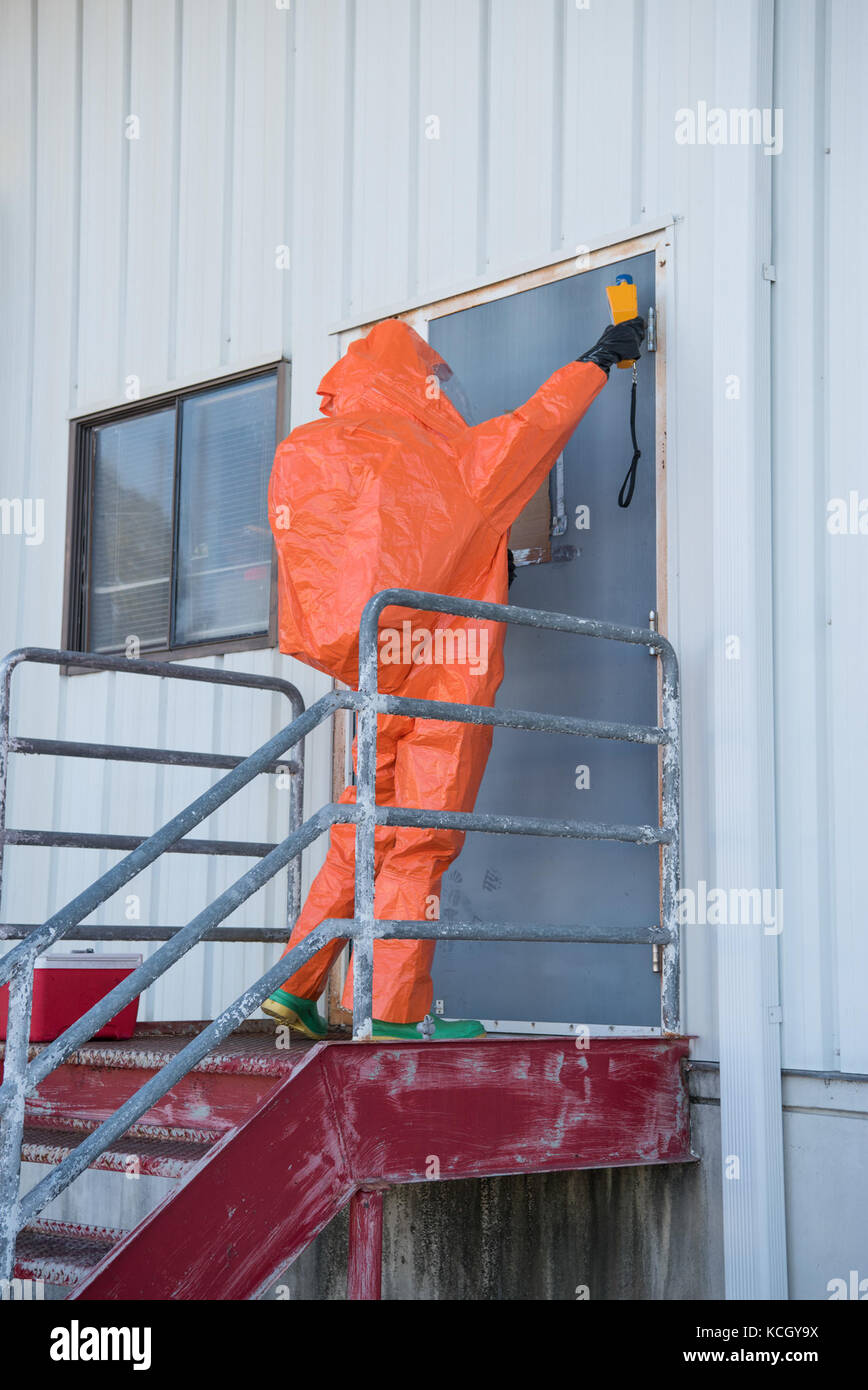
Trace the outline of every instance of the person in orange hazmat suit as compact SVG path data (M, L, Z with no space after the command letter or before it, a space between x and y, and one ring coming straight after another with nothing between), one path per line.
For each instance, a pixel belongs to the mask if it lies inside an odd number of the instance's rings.
M408 588L504 604L507 596L508 530L545 478L616 362L638 357L645 323L635 319L607 329L589 353L556 371L523 406L505 415L471 427L448 398L450 367L409 325L395 319L379 323L331 368L318 386L324 419L298 426L277 448L269 488L269 515L278 555L280 650L357 689L359 620L366 602L381 589ZM383 610L378 633L380 691L419 699L492 705L503 674L504 624L394 607ZM492 726L379 715L375 793L378 804L462 811L472 811L492 741ZM464 833L440 829L377 827L375 834L375 916L379 919L426 920L439 916L440 879L463 845ZM374 1037L416 1039L431 1006L434 942L393 939L374 942ZM324 919L354 916L354 825L334 825L325 862L317 875L285 949L289 951ZM311 1038L323 1037L328 1030L315 1005L344 942L335 939L291 975L263 1004L264 1011ZM435 1019L426 1024L435 1039L484 1035L479 1022ZM352 972L348 974L343 1004L352 1008ZM355 803L355 786L348 786L339 800Z

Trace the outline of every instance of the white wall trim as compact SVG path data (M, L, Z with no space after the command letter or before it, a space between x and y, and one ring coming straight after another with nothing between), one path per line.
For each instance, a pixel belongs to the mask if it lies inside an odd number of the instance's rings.
M500 297L495 288L541 272L541 284L558 277L552 273L557 267L564 267L564 274L581 273L639 253L636 249L625 250L625 245L635 242L649 242L640 250L653 249L661 234L671 230L679 215L673 214L663 219L647 219L629 229L590 240L565 258L562 252L543 261L535 260L453 286L431 291L410 301L386 306L335 324L327 330L330 336L346 333L355 329L367 328L387 318L408 316L417 310L426 310L470 295L475 303L478 291L486 292L478 301ZM584 265L577 266L580 251ZM515 292L505 288L501 293Z
M713 561L711 762L713 774L713 859L717 885L724 887L776 887L774 770L770 393L770 282L763 278L763 264L771 260L771 160L755 145L710 150L715 159L712 311L713 511L709 524ZM728 1299L785 1299L787 1294L777 937L756 926L728 926L717 931L724 1248ZM717 9L712 101L724 107L772 107L773 0L736 0ZM740 397L727 399L726 384L738 377ZM733 638L741 645L734 657Z

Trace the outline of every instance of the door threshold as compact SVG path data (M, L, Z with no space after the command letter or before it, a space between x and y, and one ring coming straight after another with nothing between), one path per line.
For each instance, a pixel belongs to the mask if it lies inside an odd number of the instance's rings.
M594 1038L613 1037L658 1038L663 1035L660 1027L633 1025L616 1025L539 1022L494 1019L480 1019L488 1034L552 1036L577 1036Z

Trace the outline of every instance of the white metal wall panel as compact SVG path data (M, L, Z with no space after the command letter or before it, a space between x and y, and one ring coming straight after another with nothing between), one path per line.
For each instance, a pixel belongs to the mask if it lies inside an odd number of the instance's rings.
M2 336L0 378L4 384L0 496L44 501L45 537L41 545L28 545L20 535L0 536L0 629L4 651L25 638L35 644L51 642L56 630L53 620L62 587L65 502L66 413L71 367L71 307L74 302L77 206L77 7L47 2L38 15L28 4L4 7L0 21L8 29L0 43L0 62L9 67L0 80L3 96L10 104L3 112L3 153L4 249L1 261L3 318L8 317L8 329ZM51 855L34 849L18 901L9 903L12 920L31 920L31 902L38 913L45 904ZM54 795L49 768L41 768L36 778L18 777L16 785L22 825L36 824ZM37 674L29 671L20 688L24 699L33 705L44 690L46 717L53 723L57 706L56 691L39 684Z
M120 362L127 253L129 142L125 135L125 120L129 113L127 7L112 0L86 0L82 8L80 145L81 201L78 292L79 296L77 403L123 399L121 389L124 373ZM41 162L36 176L41 179L43 166Z
M351 218L351 309L372 303L388 305L405 296L416 209L411 204L422 134L419 128L418 93L410 84L418 59L418 8L404 0L360 0L347 41L354 45L352 203L343 213Z
M773 390L775 475L774 492L776 611L776 740L779 867L785 913L781 956L784 1060L791 1067L837 1067L836 948L830 869L827 612L826 553L832 543L825 533L826 472L824 363L826 323L826 276L822 265L827 250L824 199L827 166L825 40L815 0L801 0L781 14L777 36L777 103L785 111L785 155L775 159L774 259L778 276L773 295ZM843 537L835 545L853 544Z
M555 99L554 122L556 162L551 207L553 250L563 244L567 251L619 228L626 228L642 221L645 212L638 197L638 178L642 168L645 117L643 86L648 68L641 62L644 8L628 0L617 0L604 6L591 4L587 9L556 3L553 25L554 47L552 58L554 76L548 84ZM653 217L664 211L656 184L646 211Z
M860 128L861 92L868 56L868 17L864 5L837 0L827 5L801 0L778 10L777 104L785 111L785 153L775 160L774 408L776 579L776 703L779 860L784 903L781 963L785 1065L868 1072L868 1036L864 998L868 956L864 927L868 869L862 847L868 750L864 710L868 670L864 617L868 595L868 554L864 535L830 535L826 527L828 501L868 496L868 474L861 445L862 352L849 331L865 312L864 253L854 233L866 217L866 152Z
M865 1001L868 976L868 935L865 918L868 901L868 856L865 852L866 790L868 783L868 721L865 714L868 685L868 535L826 535L828 597L827 634L828 681L826 710L832 803L832 850L829 909L836 934L837 1003L841 1068L868 1073L868 1012ZM853 343L853 326L865 321L868 304L863 231L868 221L868 151L864 137L865 75L868 70L868 9L858 0L839 0L828 7L829 111L828 138L828 221L826 478L827 498L849 499L854 491L868 511L868 470L864 446L865 343Z
M45 496L45 544L25 547L22 537L0 537L0 648L60 643L69 415L123 401L127 376L137 377L142 396L275 358L286 352L290 274L276 265L276 247L289 243L292 13L264 0L205 5L191 0L76 0L16 0L2 8L3 193L9 211L2 264L5 331L0 346L4 399L0 497ZM288 720L288 702L269 693L221 690L121 676L59 677L54 669L23 667L14 676L15 729L33 735L247 752ZM80 761L12 758L9 825L145 834L181 807L219 775ZM148 995L146 1017L206 1017L230 999L274 957L274 947L230 946L198 949ZM12 848L7 851L4 919L42 921L120 856L112 852ZM123 921L127 892L141 895L143 923L185 922L250 863L170 856L93 915L96 923ZM287 795L265 779L196 833L268 840L285 831ZM296 678L309 704L329 686L325 678L270 651L228 656L227 667ZM282 925L286 909L283 877L235 914L236 924ZM331 779L328 729L308 740L309 810L327 798ZM319 845L305 867L305 886L325 849ZM127 139L129 116L138 118L137 139Z
M554 93L558 90L555 39L561 28L555 24L555 10L551 4L526 5L522 0L495 0L491 6L487 53L489 105L486 128L488 152L483 232L485 239L484 271L536 258L545 259L552 249L552 212L555 144Z
M30 497L28 484L32 411L34 276L35 151L36 125L34 117L35 85L33 74L33 18L29 0L15 0L0 9L0 139L2 143L0 182L5 210L0 277L5 324L0 339L0 379L4 384L3 410L0 414L0 480L0 495L10 498ZM11 639L19 630L17 609L28 584L40 570L39 547L26 547L22 537L0 537L0 618L3 633Z
M314 418L319 405L315 387L335 358L335 343L328 335L328 326L350 311L356 233L352 220L352 153L356 142L354 92L355 37L354 32L355 0L323 0L317 5L302 5L296 9L295 102L292 114L293 140L293 258L292 263L293 349L292 425Z
M32 420L25 495L45 499L45 538L41 546L25 547L23 585L19 600L19 632L27 631L32 641L45 641L53 631L52 617L62 599L62 568L48 559L63 554L65 531L64 457L67 437L63 413L68 401L71 352L70 313L77 296L76 236L78 208L78 176L75 105L79 91L75 57L78 32L75 9L55 0L40 7L37 30L38 66L35 113L37 139L34 211L33 356L29 367L32 383Z
M259 357L271 344L276 348L283 343L284 326L289 324L290 267L277 249L290 246L292 231L290 160L294 8L279 10L275 4L250 5L243 0L235 8L235 60L232 105L233 152L232 171L231 245L227 261L229 283L226 295L229 318L228 360L240 366Z
M233 10L230 0L186 0L183 10L180 132L180 203L177 308L177 375L189 379L230 360L227 306L225 300L228 250L232 211L231 76L234 65L234 32L230 26Z
M179 72L181 33L177 0L133 0L130 61L130 113L140 120L139 138L125 142L129 166L129 246L126 269L125 320L119 376L138 375L143 397L159 390L174 373L177 284L177 242L180 207L178 122L180 91Z
M480 234L480 213L484 207L485 159L481 133L487 120L486 89L482 84L484 65L482 45L486 31L487 6L478 0L423 0L420 7L419 52L420 101L416 112L418 147L418 208L416 245L410 249L409 295L415 295L419 287L452 287L457 281L473 279L485 270L478 253L485 240Z

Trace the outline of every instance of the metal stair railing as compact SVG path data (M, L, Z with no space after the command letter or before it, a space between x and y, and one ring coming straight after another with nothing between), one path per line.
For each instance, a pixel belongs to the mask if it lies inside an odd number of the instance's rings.
M283 678L186 665L39 648L18 648L0 661L0 904L2 895L5 849L6 845L130 850L140 846L142 837L33 829L9 829L5 823L10 756L14 754L79 758L201 769L232 769L243 759L223 754L55 739L16 737L11 734L12 678L17 667L30 663L97 672L149 677L278 693L289 700L293 721L304 711L304 701L296 686ZM76 927L63 934L72 939L105 940L169 940L178 928L128 925ZM222 839L184 840L170 846L171 852L260 857L275 845ZM289 829L294 830L301 822L304 788L304 751L302 746L294 760L263 768L264 774L281 769L289 774ZM222 928L218 939L246 942L279 941L286 938L282 928ZM300 912L301 880L299 860L294 860L287 868L287 924L291 927ZM34 925L0 922L0 941L27 937Z
M383 590L367 603L360 624L360 689L324 696L22 941L0 963L0 984L10 981L10 996L4 1080L0 1095L0 1278L11 1278L16 1233L258 1007L270 992L332 939L353 941L354 998L353 1035L358 1042L371 1038L374 939L521 940L650 944L662 947L661 1019L664 1035L680 1032L678 892L680 877L680 705L677 658L669 642L657 632L533 610L408 590ZM334 824L356 825L356 886L353 918L326 920L244 992L19 1201L20 1153L26 1098L46 1076L219 923ZM357 803L325 805L258 862L29 1063L27 1057L35 958L262 771L288 752L338 709L352 709L359 715ZM618 927L374 919L374 838L377 825L427 827L628 842L659 846L661 858L661 924ZM378 806L375 794L377 715L384 713L657 745L662 749L661 810L659 826L601 823ZM382 610L390 605L533 627L649 647L661 662L661 726L601 722L535 712L436 702L380 694L377 687L378 623Z

